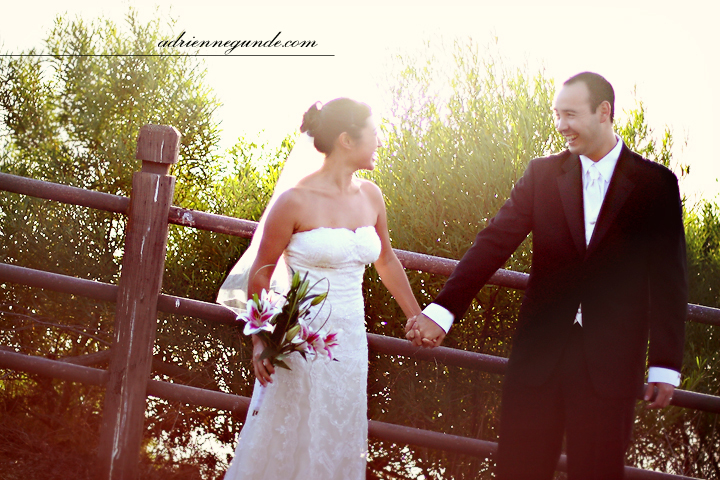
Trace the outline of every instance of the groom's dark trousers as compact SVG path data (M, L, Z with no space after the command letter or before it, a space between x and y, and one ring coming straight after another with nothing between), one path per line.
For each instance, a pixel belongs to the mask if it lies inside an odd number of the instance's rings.
M532 231L533 255L529 280L519 313L518 326L504 381L498 457L498 477L502 480L551 479L565 434L570 480L622 479L624 454L630 437L635 400L641 390L647 365L681 371L687 303L686 255L681 203L676 176L665 167L644 159L623 146L589 245L585 240L580 157L568 151L532 161L506 202L486 228L481 231L434 302L461 318L477 293L495 271L502 266L528 234ZM582 326L574 323L578 306L582 305Z

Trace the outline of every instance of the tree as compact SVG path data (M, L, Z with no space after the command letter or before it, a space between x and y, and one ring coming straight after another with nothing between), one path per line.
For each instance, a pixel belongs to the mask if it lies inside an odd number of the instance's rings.
M150 123L176 126L182 134L180 160L171 173L178 177L174 204L214 212L222 206L213 195L222 171L216 154L219 129L213 113L218 104L211 90L203 84L204 66L193 56L158 56L157 42L169 33L157 19L143 25L131 10L123 28L103 19L89 23L79 19L58 18L44 45L49 57L4 57L0 62L0 108L3 149L0 158L1 171L124 196L130 195L132 173L141 168L134 151L140 126ZM4 478L88 478L87 468L93 461L103 390L8 371L0 387L3 432L13 432L21 441L5 435L0 440L0 471ZM0 256L3 262L112 283L118 280L126 220L120 215L0 193ZM94 353L107 349L111 344L114 305L4 283L0 288L0 320L2 344L24 353L54 358ZM166 290L178 290L208 299L212 286L188 288L186 275L198 257L220 262L213 235L173 229L169 242L170 262L165 278ZM204 366L202 355L179 362L168 345L178 343L189 349L202 342L197 337L190 347L171 319L161 319L155 357L187 383L212 384L216 381L203 367L194 370L198 378L185 378L178 372ZM151 449L144 462L155 478L186 472L174 478L197 478L201 471L213 476L216 459L180 465L181 461L167 462ZM150 421L147 443L153 446L161 436ZM203 411L189 422L193 427L203 422ZM165 414L157 401L150 406ZM242 240L228 242L241 249ZM168 423L162 415L155 421Z

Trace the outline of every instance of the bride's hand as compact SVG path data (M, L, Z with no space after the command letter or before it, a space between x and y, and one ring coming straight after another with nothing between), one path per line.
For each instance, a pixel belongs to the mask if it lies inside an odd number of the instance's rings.
M413 316L408 318L405 328L406 338L411 341L414 339L415 335L416 320L417 316Z
M264 344L257 335L252 335L253 345L253 350L252 361L255 375L262 385L265 386L269 383L272 383L271 375L275 373L274 367L269 359L267 358L260 360L261 355L265 348Z

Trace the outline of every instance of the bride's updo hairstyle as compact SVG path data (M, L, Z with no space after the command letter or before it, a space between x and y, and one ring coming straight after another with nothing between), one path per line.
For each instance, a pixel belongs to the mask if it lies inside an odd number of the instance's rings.
M361 130L365 127L372 112L369 106L364 103L347 98L338 98L327 103L318 108L319 101L312 105L304 115L300 131L314 138L314 147L320 152L329 155L333 150L335 141L341 133L346 132L354 139L359 139Z

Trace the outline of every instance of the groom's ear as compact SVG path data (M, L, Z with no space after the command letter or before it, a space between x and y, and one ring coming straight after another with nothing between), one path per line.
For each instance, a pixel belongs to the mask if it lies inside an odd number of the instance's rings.
M597 108L600 112L601 122L605 122L609 121L612 123L611 119L612 107L608 101L602 101Z

